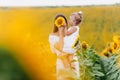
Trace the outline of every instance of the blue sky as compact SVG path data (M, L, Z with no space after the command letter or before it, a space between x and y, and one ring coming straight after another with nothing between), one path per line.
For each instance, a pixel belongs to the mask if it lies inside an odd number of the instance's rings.
M107 4L111 4L120 3L120 0L0 0L0 6L64 6L62 5L67 6L77 6L92 5L96 5Z

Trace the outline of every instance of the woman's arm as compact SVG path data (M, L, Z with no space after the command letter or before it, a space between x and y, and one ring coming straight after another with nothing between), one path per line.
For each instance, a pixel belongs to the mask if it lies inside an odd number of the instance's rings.
M57 53L58 56L61 57L67 55L67 53L62 50L61 51L57 42L54 46L54 50L56 54Z
M64 43L64 27L60 27L58 28L59 32L59 40L58 44L59 46L59 50L62 51Z

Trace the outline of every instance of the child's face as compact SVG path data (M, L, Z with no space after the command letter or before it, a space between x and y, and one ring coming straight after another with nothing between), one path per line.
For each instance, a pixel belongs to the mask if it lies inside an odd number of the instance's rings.
M70 16L70 21L69 22L71 26L75 26L79 24L81 23L82 19L82 14L80 15L75 13ZM78 22L79 20L79 23Z
M80 16L81 22L83 18L82 14L81 13Z
M74 26L76 23L75 14L71 14L73 15L70 15L70 19L69 22L71 26Z

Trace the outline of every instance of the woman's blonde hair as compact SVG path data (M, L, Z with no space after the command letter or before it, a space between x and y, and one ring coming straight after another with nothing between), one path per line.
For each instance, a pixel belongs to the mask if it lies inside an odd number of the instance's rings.
M55 16L54 23L55 21L58 17L63 17L64 18L67 25L68 27L68 23L66 17L62 14L58 14ZM53 31L52 32L54 33L58 31L58 27L54 24Z

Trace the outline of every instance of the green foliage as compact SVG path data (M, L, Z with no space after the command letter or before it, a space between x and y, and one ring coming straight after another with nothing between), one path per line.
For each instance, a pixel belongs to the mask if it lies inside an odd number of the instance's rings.
M113 56L112 54L109 58L99 56L94 50L93 48L82 49L81 47L81 50L77 52L77 54L80 66L80 80L120 80L120 68L118 68L116 64L116 60L117 60L119 56L116 52Z
M113 54L115 55L112 55L108 58L100 57L101 65L104 75L103 77L100 77L100 80L104 80L102 79L107 80L120 80L120 68L117 67L116 62L116 61L119 56L118 54Z
M89 49L84 50L86 49L81 49L80 52L77 52L79 62L80 66L80 80L98 80L98 77L104 76L104 75L101 70L101 66L99 60L100 62L100 58L95 52L92 48L87 48Z

